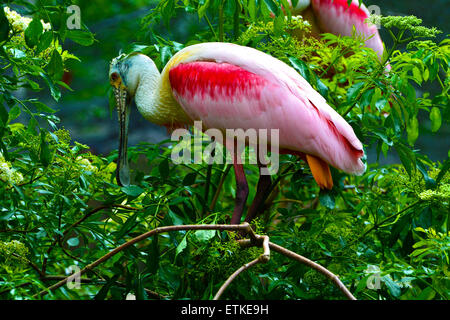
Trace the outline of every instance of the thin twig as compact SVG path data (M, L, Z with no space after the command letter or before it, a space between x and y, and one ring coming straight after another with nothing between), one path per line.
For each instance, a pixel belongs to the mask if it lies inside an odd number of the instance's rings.
M239 274L248 269L254 265L258 263L266 263L270 260L270 255L269 236L264 236L256 235L256 239L260 242L263 248L263 253L257 258L246 264L242 266L231 275L220 288L212 300L218 300L221 296L227 287L236 279Z
M224 291L232 282L239 274L248 269L254 265L261 262L260 256L250 262L242 266L232 274L220 288L214 297L213 300L218 300Z
M21 256L16 253L12 252L13 253L9 253L16 258L26 261L26 263L40 275L40 277L43 277L44 275L44 273L33 263L26 258Z

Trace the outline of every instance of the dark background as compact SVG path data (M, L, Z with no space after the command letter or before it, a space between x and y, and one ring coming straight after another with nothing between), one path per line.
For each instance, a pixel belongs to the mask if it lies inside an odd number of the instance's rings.
M61 124L72 133L72 139L91 146L93 153L106 154L117 148L118 125L116 113L109 110L108 95L109 86L108 73L110 60L119 54L120 49L135 41L149 41L141 31L140 21L157 2L153 0L147 1L138 0L106 1L83 1L73 2L81 7L81 19L94 33L98 42L89 47L81 47L67 41L63 47L78 56L83 62L70 63L70 86L75 90L71 92L64 90L61 100L57 103L51 100L43 101L60 111L56 114L61 118ZM435 26L444 32L439 39L444 39L448 33L450 0L432 1L417 0L401 1L388 1L373 0L364 2L367 6L375 4L380 7L382 15L415 15L422 18L424 26ZM420 136L415 145L416 149L420 149L434 161L446 160L450 147L450 126L445 124L436 134L431 134L429 116L425 114L420 116ZM129 145L133 145L141 141L150 142L158 142L168 137L166 130L144 120L133 106L129 134ZM161 36L169 36L173 40L184 42L188 35L194 33L200 26L196 15L183 14L172 24L169 33L161 26ZM380 158L380 163L398 162L395 151L390 153L388 159ZM368 163L376 161L376 153L372 150L368 150ZM389 36L381 29L381 35L384 40L389 40ZM425 89L433 92L433 87ZM39 99L45 100L47 96L43 96Z

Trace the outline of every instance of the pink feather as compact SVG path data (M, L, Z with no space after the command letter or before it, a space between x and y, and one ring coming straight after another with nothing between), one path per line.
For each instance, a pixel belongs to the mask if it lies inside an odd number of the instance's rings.
M352 36L353 25L358 33L366 38L372 37L365 42L366 46L371 48L376 51L381 61L384 49L383 44L376 26L374 25L370 25L365 21L369 18L370 13L363 3L360 7L358 0L352 0L350 6L348 5L347 0L312 0L312 6L316 17L322 30L325 32L346 36Z

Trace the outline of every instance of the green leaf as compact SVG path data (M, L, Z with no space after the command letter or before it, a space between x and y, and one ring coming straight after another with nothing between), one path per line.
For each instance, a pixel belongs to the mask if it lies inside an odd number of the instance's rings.
M49 107L43 103L39 101L35 100L37 101L31 101L31 102L36 108L39 111L47 113L54 113L57 111Z
M7 125L9 117L8 113L4 105L0 99L0 127L3 127Z
M327 208L331 210L335 208L335 199L332 193L328 191L321 190L319 196L319 200L322 205Z
M422 301L428 300L432 300L435 296L436 295L436 291L430 286L429 286L422 290L422 291L418 297L417 296L417 300Z
M176 249L176 252L175 257L183 251L184 251L184 250L187 246L187 233L183 238L181 242L179 244Z
M93 44L94 42L94 36L91 32L87 31L79 30L67 30L66 35L66 37L83 46L89 46Z
M408 143L412 146L413 146L417 139L419 135L419 124L418 120L416 116L414 116L408 120L407 131Z
M61 93L60 89L56 86L48 75L42 72L39 72L40 76L45 80L50 89L51 94L53 98L57 101L61 98Z
M6 17L3 6L0 9L0 43L8 39L9 31L10 31L10 27L8 19Z
M127 219L125 223L121 226L120 230L115 234L116 239L121 239L137 225L136 219L138 218L138 214L137 212Z
M216 232L216 230L199 230L195 232L194 231L194 235L197 240L201 242L206 242L213 238L215 236Z
M38 17L34 17L34 18L30 23L24 33L27 46L31 48L37 45L39 41L39 37L40 37L43 31L43 27L41 22L39 18Z
M389 275L388 275L381 277L381 280L385 283L389 290L392 296L397 297L399 297L401 293L401 287L396 283L395 283Z
M385 97L383 97L378 100L377 101L375 104L376 109L379 111L383 110L383 109L386 105L388 103L388 99Z
M47 49L50 45L53 39L53 33L49 31L45 32L40 36L38 44L37 43L36 54L37 54Z
M41 141L40 144L40 150L39 159L45 168L46 167L51 163L51 152L48 144L45 139L46 133L43 129L40 134Z
M164 46L166 47L162 47L160 52L161 60L162 65L165 66L172 56L171 49L169 46Z
M203 4L202 5L200 1L199 4L198 13L199 19L202 19L206 12L206 10L209 6L210 2L210 0L205 0Z
M393 142L386 136L385 132L379 131L375 131L374 129L373 134L375 135L382 139L382 140L386 145L391 146L393 145Z
M300 73L302 77L310 83L310 71L308 67L303 61L298 59L294 57L289 57L289 61L290 61L292 66Z
M167 179L169 176L169 172L170 172L168 159L164 159L159 165L158 167L160 175L163 180Z
M143 193L144 191L143 189L138 186L134 185L131 185L127 186L121 187L121 191L128 195L129 196L133 197L137 197Z
M316 85L319 92L325 99L328 99L329 89L319 78L320 77L316 77Z
M427 190L428 189L434 189L436 186L436 182L434 179L430 178L424 165L419 161L417 161L417 168L424 178Z
M196 178L197 174L196 172L190 172L192 173L188 173L184 178L182 184L185 186L189 186L195 183Z
M280 10L277 4L272 0L264 0L264 2L271 13L272 13L276 16L278 16Z
M414 154L412 150L403 144L398 142L394 144L395 149L396 149L401 161L409 176L410 176L414 168L415 170L416 164L416 159Z
M27 87L34 91L40 91L41 88L40 88L39 84L32 80L27 78L23 79L25 80L27 84L26 87Z
M280 14L275 17L274 22L274 35L277 36L281 35L283 32L283 30L285 22L285 17L284 13L280 11Z
M175 1L173 0L166 0L165 2L164 0L161 10L161 15L167 28L171 27L170 26L170 21L171 17L175 14Z
M359 93L361 89L365 84L364 82L360 82L356 83L349 88L347 92L347 100L349 103L354 102L355 99Z
M96 295L95 294L94 300L105 300L106 297L108 292L112 286L116 283L117 280L120 276L120 274L116 274L111 278L109 280L107 276L103 276L106 278L107 282L99 291Z
M256 5L256 0L249 0L248 5L248 11L250 18L251 21L254 22L256 21L257 8Z
M20 115L21 111L21 109L17 106L15 106L9 111L8 120L10 122L14 120Z
M280 10L284 16L285 15L289 20L287 21L291 21L292 12L291 9L296 7L293 5L291 6L288 2L287 0L280 0L280 3L284 9L285 13L283 13L283 10Z
M431 121L431 128L432 132L437 132L440 128L442 124L442 121L440 109L436 107L433 107L431 111L429 116Z
M47 66L48 70L48 73L53 80L60 80L62 77L64 71L63 62L61 56L57 50L53 50L52 55L50 61Z

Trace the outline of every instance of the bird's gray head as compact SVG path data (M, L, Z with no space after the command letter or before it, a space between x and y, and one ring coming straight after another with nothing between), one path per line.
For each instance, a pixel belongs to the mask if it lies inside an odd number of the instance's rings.
M154 62L148 57L140 53L134 52L129 54L122 54L112 60L110 65L109 76L110 81L111 85L115 88L115 91L120 90L125 90L127 95L133 98L136 92L136 90L139 84L140 76L143 70L143 66L147 65Z
M147 65L154 65L153 61L145 55L136 52L128 54L122 54L112 60L110 64L109 75L110 84L113 88L118 114L120 129L119 152L116 173L117 183L122 186L129 185L130 181L127 154L127 146L128 126L131 102L135 95L138 87L140 79Z

